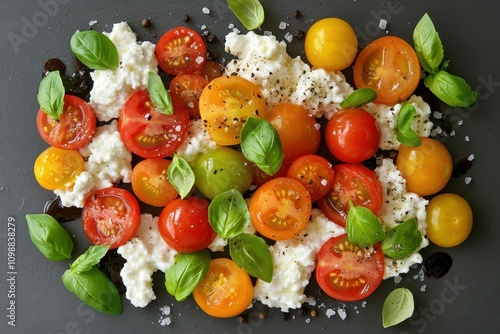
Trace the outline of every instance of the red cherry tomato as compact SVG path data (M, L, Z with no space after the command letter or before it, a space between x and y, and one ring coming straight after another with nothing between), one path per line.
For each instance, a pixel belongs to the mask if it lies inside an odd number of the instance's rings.
M160 235L167 244L179 252L190 253L200 251L204 249L210 245L216 236L208 220L208 210L209 202L203 199L192 196L185 199L176 199L170 202L162 211L159 217L158 223Z
M325 140L328 148L335 158L343 162L350 163L359 163L370 158L377 152L380 141L381 130L375 118L371 114L364 110L359 108L351 108L340 111L334 114L328 122L325 131Z
M185 108L174 102L174 110L172 115L162 114L153 105L146 90L142 90L137 92L128 98L123 108L119 119L118 126L122 140L129 150L141 157L146 158L163 158L171 155L176 151L188 134L190 123L189 114Z
M188 111L191 118L200 118L199 105L199 99L204 87L209 83L204 77L196 75L184 74L185 75L180 75L173 78L169 86L170 93L173 100L176 99L185 106Z
M110 245L111 249L116 248L124 244L134 236L140 223L140 210L138 202L132 194L126 190L121 188L112 187L99 190L88 197L85 203L82 213L82 221L85 232L90 241L97 245Z
M361 300L367 297L375 291L382 281L385 268L385 262L384 255L379 244L376 244L368 249L354 245L349 242L346 234L330 238L321 248L318 254L315 275L319 286L331 297L341 301L356 301Z
M50 116L40 109L37 115L37 127L42 139L50 145L57 148L71 150L77 150L85 146L89 143L96 128L96 118L93 109L82 99L76 96L70 95L64 95L64 109L58 120L54 120Z
M330 220L339 225L345 226L345 219L350 208L349 201L352 201L355 206L363 206L369 209L376 215L381 207L382 201L382 188L375 173L362 165L358 164L340 164L333 166L334 178L333 185L327 195L317 201L318 205L321 210Z
M334 175L331 163L323 157L316 155L305 155L296 159L290 166L288 170L287 176L296 180L303 184L311 195L311 200L315 201L326 195L333 185Z

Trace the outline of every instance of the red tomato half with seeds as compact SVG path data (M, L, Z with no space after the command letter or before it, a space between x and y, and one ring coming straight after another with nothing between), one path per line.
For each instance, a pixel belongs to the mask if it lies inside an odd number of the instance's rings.
M112 187L99 190L88 197L85 203L82 214L82 221L85 233L90 241L97 245L110 245L110 249L116 248L124 244L134 236L138 228L140 221L140 210L138 202L132 194L126 190L121 188Z
M42 139L50 145L57 148L71 150L77 150L87 145L90 141L96 129L96 118L93 109L82 99L76 96L65 94L63 112L57 121L40 109L37 115L37 127Z
M338 300L348 302L361 300L372 294L380 284L383 278L385 267L385 262L384 255L379 244L376 244L369 248L360 247L353 244L348 241L347 233L339 236L330 238L321 248L318 254L315 275L318 283L322 290L326 292L329 296Z
M184 27L177 27L165 33L160 39L156 48L156 56L160 67L167 73L174 75L187 74L191 74L201 70L206 59L206 46L201 36L194 30Z
M146 90L141 90L129 97L124 106L120 115L118 126L121 137L124 143L130 151L141 157L150 159L167 157L172 155L179 147L187 136L189 131L190 120L188 111L181 105L173 101L174 110L172 115L160 113L154 106Z

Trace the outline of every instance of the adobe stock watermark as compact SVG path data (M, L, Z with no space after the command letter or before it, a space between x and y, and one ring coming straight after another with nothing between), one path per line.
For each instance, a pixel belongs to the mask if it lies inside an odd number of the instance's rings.
M16 219L11 216L7 218L7 266L6 279L8 283L8 288L7 295L8 305L6 310L7 312L6 316L8 325L14 327L16 326L17 308L16 302L17 286L17 273L16 250L17 245L16 242Z
M16 54L18 53L23 45L26 45L37 36L40 30L48 25L50 18L54 18L59 12L62 5L68 4L71 0L38 0L37 5L37 11L29 15L24 15L21 19L21 28L17 31L11 31L7 33L7 38L13 49Z

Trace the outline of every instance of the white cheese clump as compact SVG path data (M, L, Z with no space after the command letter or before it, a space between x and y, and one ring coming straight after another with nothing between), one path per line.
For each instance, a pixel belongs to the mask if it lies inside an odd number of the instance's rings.
M397 121L402 104L397 104L393 106L373 103L369 103L363 107L375 117L381 129L381 139L379 147L384 150L398 150L401 144L397 139ZM416 113L414 118L410 126L419 136L426 137L430 135L433 125L429 118L431 114L430 106L420 97L413 94L406 102L411 104L415 107Z
M344 227L339 226L327 219L325 215L318 209L313 209L310 220L300 235L294 238L282 241L278 241L273 245L269 247L274 264L272 281L268 283L258 279L254 289L254 298L264 304L270 307L277 307L286 313L290 309L299 308L308 299L304 292L305 288L309 282L312 273L315 267L315 261L318 253L321 247L329 238L340 235L345 233Z
M138 90L145 89L147 86L148 75L150 71L157 73L157 69L158 63L155 56L155 44L148 42L138 42L135 34L126 22L115 23L111 33L104 33L115 45L118 51L119 60L119 64L117 68L113 70L95 70L91 75L94 83L90 95L90 104L93 108L99 121L107 121L119 117L119 113L128 97Z
M120 274L126 289L126 298L130 300L135 307L146 307L151 301L156 299L153 289L153 282L152 277L153 273L159 270L165 272L174 262L174 257L177 252L168 246L161 237L158 230L158 217L154 217L149 214L142 214L140 225L135 237L117 249L117 251L126 261Z
M245 35L241 35L236 32L232 32L226 35L225 50L237 58L229 62L226 67L226 75L235 74L257 84L261 89L266 101L271 107L280 103L292 103L301 105L317 118L324 115L328 118L341 107L339 105L352 90L341 72L327 72L322 69L313 69L298 57L292 58L287 54L285 41L278 42L274 35L262 36L250 31Z
M421 249L428 246L429 242L426 236L426 207L429 201L416 194L406 190L406 182L401 173L397 168L392 159L383 159L382 164L374 170L382 186L383 198L383 202L378 217L384 226L386 230L391 228L404 221L411 218L416 218L418 222L418 228L422 235ZM398 260L393 260L387 257L385 259L385 268L384 279L397 276L402 273L407 273L412 265L417 264L422 262L422 256L417 252L404 259Z
M184 159L188 162L192 162L196 159L198 155L210 150L216 148L217 144L210 136L207 131L201 119L192 119L190 125L190 127L188 135L183 142L176 152L178 156Z
M110 187L115 183L122 181L128 184L131 180L132 168L131 163L132 157L131 153L125 146L121 138L117 128L117 121L113 120L110 124L98 127L91 142L79 151L85 159L84 170L76 179L74 186L70 189L60 190L55 190L54 193L60 197L63 206L67 206L83 207L86 199L89 194L94 191L105 188Z

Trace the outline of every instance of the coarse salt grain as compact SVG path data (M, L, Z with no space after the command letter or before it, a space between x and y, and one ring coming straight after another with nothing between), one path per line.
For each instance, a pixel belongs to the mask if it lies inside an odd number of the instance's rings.
M93 20L89 22L89 26L92 26L96 24L97 22L97 20Z
M422 285L420 289L421 292L425 292L426 290L426 285Z
M475 158L474 154L473 154L469 155L469 156L467 160L469 161L473 161Z
M465 177L464 181L466 185L467 184L470 184L472 180L472 177Z
M464 124L463 123L463 120L459 120L457 124L460 125Z
M202 64L204 61L204 57L200 56L196 58L195 61L197 64Z
M329 318L335 315L337 313L332 309L327 309L325 313L328 318Z
M337 312L339 316L342 320L345 320L347 316L347 314L345 310L346 309L338 309Z
M293 40L293 35L289 32L287 32L284 37L290 44Z
M286 22L282 22L284 21L280 22L279 27L279 29L283 30L286 29L287 25Z
M381 19L379 23L379 28L383 30L387 28L387 20L383 19Z
M470 137L469 136L465 136L465 141L469 142L470 141Z
M442 117L442 113L438 111L435 111L433 114L433 116L437 119L441 119Z
M206 7L203 7L202 10L203 13L206 14L210 14L210 9Z

